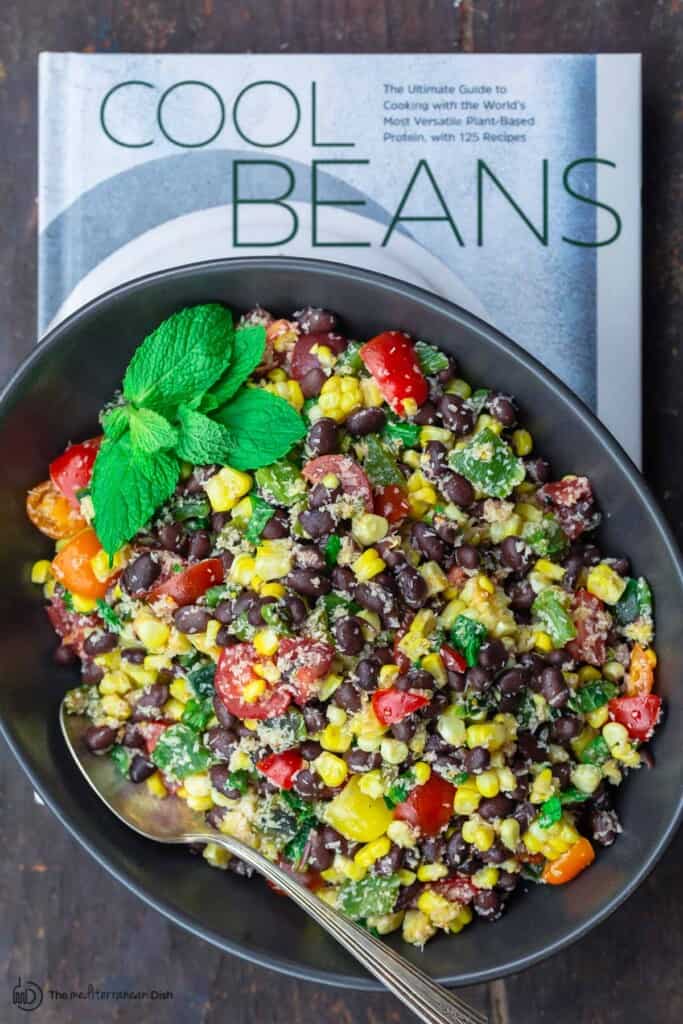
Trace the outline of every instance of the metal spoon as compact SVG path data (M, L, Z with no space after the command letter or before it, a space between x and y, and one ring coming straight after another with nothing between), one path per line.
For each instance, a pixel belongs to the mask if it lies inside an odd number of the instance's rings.
M83 737L90 723L85 717L68 715L60 704L60 724L68 748L83 776L103 802L122 822L147 839L170 844L216 843L251 866L290 897L422 1020L430 1024L487 1024L487 1018L471 1008L454 994L443 988L384 943L325 903L285 871L239 840L215 831L208 831L202 814L191 810L184 801L177 799L158 800L149 794L146 787L133 785L119 775L110 758L92 755L86 748Z

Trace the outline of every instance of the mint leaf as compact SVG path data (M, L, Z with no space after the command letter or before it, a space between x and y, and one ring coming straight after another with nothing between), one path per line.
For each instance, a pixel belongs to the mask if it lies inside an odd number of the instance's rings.
M178 411L180 431L176 450L179 456L186 461L200 465L212 463L227 464L234 440L231 431L202 413L194 410L185 405L181 405Z
M306 430L303 419L285 400L262 389L248 387L241 390L234 399L214 414L214 418L234 434L234 439L228 460L230 465L239 470L246 470L266 466L285 455L295 443L304 437Z
M172 448L177 444L177 432L164 417L150 409L144 408L140 409L131 409L129 414L131 442L136 452L152 455L161 450Z
M168 318L146 338L136 351L127 369L123 384L123 396L135 406L145 406L165 415L171 415L181 403L192 400L212 386L228 364L231 356L234 333L231 312L220 305L214 303L186 308Z
M201 406L203 411L213 411L221 406L234 396L263 358L266 342L265 328L261 325L249 325L238 328L235 333L232 359L224 373L205 396Z
M101 416L101 422L104 433L106 437L116 440L122 436L126 431L129 423L130 407L126 405L112 408L108 412Z
M112 556L126 541L131 539L173 492L179 477L179 460L169 453L159 452L152 456L134 451L129 434L125 434L117 440L105 439L95 460L91 485L91 494L95 511L94 528L105 551Z

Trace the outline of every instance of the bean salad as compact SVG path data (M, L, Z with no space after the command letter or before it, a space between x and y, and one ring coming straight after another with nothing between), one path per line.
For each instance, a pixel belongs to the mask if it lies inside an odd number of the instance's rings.
M34 563L31 578L44 589L48 616L61 641L54 654L58 664L80 664L81 683L68 693L68 712L90 717L85 741L92 754L109 757L125 778L163 800L185 800L214 830L238 837L295 874L324 900L380 935L400 930L405 941L421 947L438 932L457 933L476 918L496 921L517 889L571 882L622 832L612 796L629 772L653 761L646 746L662 714L661 698L653 693L655 662L652 594L625 557L604 555L595 536L601 517L589 479L579 475L557 477L523 425L515 397L466 380L454 357L430 343L391 329L369 340L351 340L334 312L306 306L285 320L255 307L232 328L229 312L216 305L185 310L159 327L174 373L159 384L140 383L144 356L152 366L161 334L146 339L127 372L122 391L102 412L103 435L70 445L51 465L49 479L29 492L26 510L36 526L56 542L55 557ZM249 876L251 869L213 842L202 853L212 866ZM197 394L176 390L181 377Z

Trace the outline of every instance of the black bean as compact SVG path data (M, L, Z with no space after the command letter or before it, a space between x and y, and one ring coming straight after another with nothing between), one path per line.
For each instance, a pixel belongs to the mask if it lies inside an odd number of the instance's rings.
M183 527L178 523L170 523L160 527L157 532L159 541L163 549L179 554L183 554L187 546L187 538Z
M149 590L160 574L161 568L159 564L149 552L145 552L137 557L134 561L128 564L123 573L123 583L126 590L132 596L140 595Z
M232 633L230 626L225 625L221 627L216 636L216 645L220 647L227 647L238 642L238 638Z
M213 512L210 518L211 528L214 533L220 533L230 521L230 515L226 512Z
M533 551L521 540L515 536L510 536L505 538L500 547L500 552L501 562L506 566L516 572L523 572L528 568L533 560Z
M474 489L468 480L460 474L454 472L450 472L443 476L439 483L440 489L448 501L462 508L468 508L474 501Z
M593 841L602 846L607 847L613 844L616 839L620 829L618 817L613 810L607 810L597 809L590 812L590 823Z
M269 540L278 539L283 539L289 535L289 520L285 511L281 509L277 509L274 514L268 521L262 532L262 537Z
M547 483L551 478L551 467L549 461L541 457L531 457L524 460L527 475L532 482L539 484Z
M334 630L336 640L339 651L344 655L352 656L358 654L362 649L364 645L364 640L361 620L355 616L349 616L338 619L335 625Z
M306 617L307 612L305 604L300 598L293 595L287 595L282 599L282 604L284 615L291 625L296 626L300 625Z
M398 872L401 868L403 864L404 856L403 850L396 844L392 843L389 852L385 855L377 860L373 866L373 873L380 876L390 876Z
M508 429L514 427L517 421L517 417L515 407L512 400L506 396L498 393L490 397L487 404L490 414L502 423Z
M342 493L341 488L338 487L331 489L327 487L322 483L317 483L308 494L308 500L309 508L316 509L332 503L340 497Z
M335 691L332 700L335 705L345 710L353 712L358 711L361 706L361 700L359 691L353 685L350 680L345 680Z
M553 737L560 743L565 743L579 735L583 727L583 722L579 717L568 715L555 719L552 726Z
M335 331L338 325L338 318L333 312L319 307L307 306L293 313L293 319L297 322L302 334L323 333Z
M502 675L498 681L502 693L510 695L514 695L520 693L526 685L528 680L528 674L524 669L518 668L513 668Z
M442 442L435 441L431 441L426 445L425 452L426 458L425 475L430 479L435 481L449 472L448 459L448 450Z
M514 808L514 802L508 797L502 794L498 794L497 796L483 799L479 802L478 811L479 815L488 821L498 818L503 818L511 814Z
M508 653L507 649L501 640L495 639L484 642L481 647L478 654L478 662L481 667L491 670L495 672L502 668L507 663L508 657Z
M390 728L391 733L394 738L403 742L409 742L416 732L418 723L413 715L409 715L398 722L393 723Z
M536 595L531 585L528 580L521 580L510 585L506 590L510 599L510 606L515 610L520 610L525 611L530 609L535 599Z
M308 433L307 444L311 452L317 455L324 455L338 452L339 442L339 434L338 427L335 421L331 418L323 417L315 422L311 427Z
M207 558L211 554L212 546L211 539L209 533L203 530L197 530L192 533L189 540L188 555L190 559L197 561Z
M423 555L428 559L439 563L443 561L446 551L444 543L439 537L435 530L425 523L421 522L417 522L413 526L411 533L412 541Z
M490 756L489 751L485 748L480 746L476 746L466 752L464 759L465 770L469 773L475 773L486 770L490 763Z
M321 830L315 829L309 833L302 857L303 864L308 866L314 870L321 871L327 870L331 865L334 858L334 853L326 848Z
M567 557L564 562L565 574L562 581L562 586L570 592L574 590L577 582L578 577L583 567L583 559L581 555L577 554L572 554Z
M407 559L404 552L400 549L400 542L393 539L386 539L379 542L376 546L378 552L385 563L391 569L398 570L407 565Z
M609 560L613 570L622 576L630 576L630 560L626 557L622 557Z
M493 682L493 676L492 672L480 666L469 667L466 673L466 683L468 688L476 693L482 693L487 691L491 686Z
M327 379L327 376L321 367L313 367L298 381L304 398L308 399L316 397L320 394L321 390Z
M439 411L445 426L457 436L462 436L471 432L475 423L475 413L459 395L444 395L439 402Z
M131 761L129 769L129 777L132 782L138 784L150 777L156 771L156 767L154 763L142 755L136 754Z
M295 776L293 782L293 788L296 793L305 800L315 800L320 798L325 788L319 776L314 772L303 767Z
M265 621L262 614L263 609L269 605L275 603L275 598L271 597L266 597L262 598L257 598L250 606L247 615L248 623L257 628L263 625Z
M335 522L333 515L328 509L310 509L300 513L298 519L299 523L306 533L311 537L315 539L328 535L334 530Z
M97 685L102 679L104 675L104 669L93 661L83 660L81 670L81 678L84 683L90 685Z
M295 567L309 570L322 571L326 569L326 562L324 554L320 547L316 543L301 542L294 545L293 552Z
M457 376L458 372L458 364L454 357L448 355L448 367L438 372L437 377L438 382L445 386L453 378Z
M356 585L354 596L356 600L364 609L382 614L391 614L395 607L395 599L393 593L384 586L373 579L372 581L364 581Z
M468 570L473 570L478 567L480 558L477 548L468 544L463 544L456 549L456 561L459 566Z
M537 809L535 805L527 801L520 802L513 812L512 816L519 822L521 830L525 831L537 815Z
M227 625L231 623L235 617L234 602L228 599L220 600L212 612L214 616L222 625Z
M116 740L117 730L106 725L95 726L93 725L86 730L84 737L85 746L93 753L102 754L110 749Z
M242 877L251 878L254 872L254 869L244 861L234 856L232 856L228 862L227 867L228 870L237 875ZM225 795L232 796L234 799L234 794L229 793ZM239 791L236 791L239 795Z
M561 670L556 666L548 666L541 674L541 692L550 706L556 708L564 706L567 702L569 698L569 690L564 678Z
M169 699L169 687L164 683L157 682L146 688L136 702L133 714L133 719L138 720L153 717L157 711Z
M466 687L466 677L464 673L460 673L450 669L447 669L447 684L449 688L458 693L460 693L464 691Z
M215 806L205 813L205 820L209 826L219 832L220 830L221 823L228 813L227 808L219 806Z
M55 649L53 653L53 661L58 665L66 667L75 663L78 659L77 653L72 645L61 643Z
M518 885L518 875L514 873L503 870L500 870L496 887L506 894L512 893Z
M99 655L106 653L115 649L118 643L118 638L116 633L98 629L89 635L85 641L83 647L85 653L93 657Z
M300 752L305 759L309 761L315 760L322 752L322 746L317 741L309 739L303 742L300 747Z
M147 653L144 648L136 647L130 647L122 649L121 654L122 659L132 664L139 665L143 664Z
M346 566L335 566L331 575L333 589L353 598L356 587L356 577L352 570Z
M319 703L310 703L304 706L303 711L304 720L309 734L313 734L321 732L327 726L327 720L323 705Z
M332 587L329 578L323 575L320 570L304 569L299 568L291 571L287 577L286 582L289 587L302 595L314 598L321 596L330 592Z
M559 648L561 649L554 649L547 653L545 656L549 664L560 667L566 666L573 660L571 654L565 649Z
M435 685L435 679L428 671L419 668L413 667L406 673L407 684L406 688L424 690L433 690Z
M493 921L500 916L501 910L501 901L499 896L492 890L485 890L481 889L476 891L472 902L473 908L477 914L485 920Z
M446 861L450 867L457 868L466 858L468 851L468 844L463 840L461 830L457 829L449 839L446 850Z
M541 745L537 739L531 732L525 730L518 733L517 740L517 752L526 762L543 761L547 752L544 746Z
M372 658L366 658L359 661L356 667L355 674L357 684L361 689L368 690L375 690L377 683L379 674L380 664L379 660L374 657Z
M179 632L186 634L196 634L205 632L209 622L211 621L211 613L204 608L197 606L187 605L178 609L174 615L174 623Z
M494 842L490 848L486 851L481 852L480 856L485 863L498 864L502 863L510 858L510 852L499 842Z
M354 411L350 414L345 421L344 425L346 430L354 436L363 436L372 433L378 433L384 427L386 420L386 416L384 412L381 408L365 408Z
M139 749L146 749L145 737L138 724L128 722L125 726L121 743L128 748Z
M431 836L423 840L420 845L421 858L427 863L434 863L444 860L446 853L446 843L444 839L440 837Z
M362 773L377 769L382 765L382 758L379 752L368 752L364 751L359 748L355 748L346 752L343 756L350 770L355 773Z
M422 607L426 601L428 596L427 586L426 582L419 572L411 566L407 565L398 572L398 587L404 603L411 609L418 609Z
M557 762L552 767L552 776L558 780L560 790L566 789L571 783L571 765L567 762Z
M221 699L218 695L214 695L212 703L214 712L218 720L223 727L227 729L234 729L238 720L233 714L231 714Z
M205 742L208 749L215 755L227 761L229 760L235 748L237 741L236 733L221 726L213 726L206 731Z
M421 884L417 881L400 889L394 907L395 912L409 908L421 891Z
M412 422L420 426L433 425L437 420L437 409L434 403L430 401L426 401L412 418Z

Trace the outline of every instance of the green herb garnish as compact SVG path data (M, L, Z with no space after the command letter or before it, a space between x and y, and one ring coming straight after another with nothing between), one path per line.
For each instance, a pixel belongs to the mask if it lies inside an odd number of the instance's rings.
M568 545L568 539L554 515L547 513L539 522L527 522L522 531L522 540L529 545L536 555L543 558L553 558L563 553Z
M212 698L208 697L200 700L192 698L186 702L181 721L196 732L202 732L213 714Z
M390 441L397 441L405 447L413 447L418 443L421 428L416 424L400 420L392 414L388 418L385 426L383 430L383 436Z
M331 534L327 540L324 549L324 554L327 566L331 568L337 564L342 542L340 537L336 534Z
M477 662L479 650L487 635L487 630L484 625L464 615L458 615L451 629L451 639L454 646L466 659L468 666L473 667Z
M604 738L600 734L587 745L581 754L580 760L585 763L601 766L607 762L611 756Z
M121 745L115 745L110 752L110 757L116 768L117 773L124 778L129 778L129 769L132 758L132 754L128 749Z
M257 495L252 494L248 497L252 507L252 511L245 534L245 538L252 544L257 544L262 534L265 527L275 513L275 508Z
M212 755L203 745L196 732L185 723L177 723L164 731L160 736L151 756L155 765L164 772L180 779L190 774L206 771L212 762Z
M191 671L188 676L189 683L197 697L202 699L213 698L214 692L215 665L212 663L207 663Z
M105 600L100 598L97 601L98 612L106 627L112 632L120 633L123 628L123 621Z
M449 367L449 361L447 356L439 349L423 341L417 341L415 344L415 350L419 365L422 372L425 376L434 375Z

